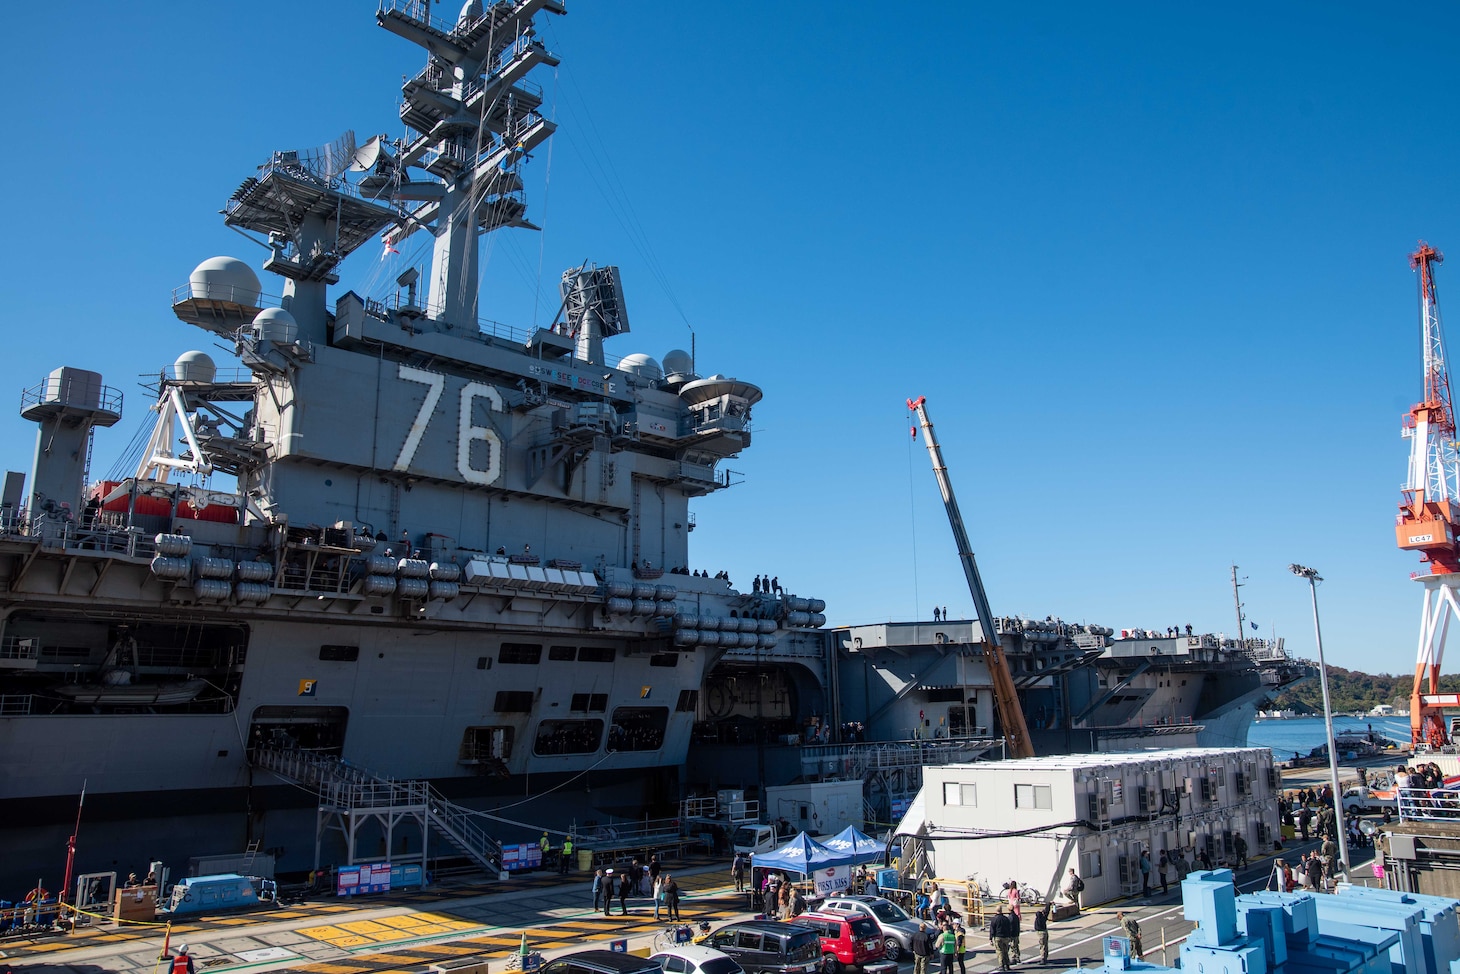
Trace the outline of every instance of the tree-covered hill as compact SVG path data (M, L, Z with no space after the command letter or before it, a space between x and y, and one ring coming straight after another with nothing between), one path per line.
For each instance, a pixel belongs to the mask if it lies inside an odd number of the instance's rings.
M1329 666L1329 687L1333 712L1337 713L1367 711L1379 704L1389 704L1399 709L1408 709L1413 680L1411 675L1370 674ZM1298 713L1322 713L1321 689L1316 674L1301 681L1270 697L1269 707L1273 709L1291 709ZM1460 692L1460 673L1441 676L1442 690L1450 692Z

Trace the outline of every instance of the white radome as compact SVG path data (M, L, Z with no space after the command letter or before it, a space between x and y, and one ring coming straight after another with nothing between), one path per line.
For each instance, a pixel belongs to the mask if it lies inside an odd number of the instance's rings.
M230 302L249 307L258 306L261 288L257 275L243 260L221 255L204 261L195 268L189 277L191 297Z

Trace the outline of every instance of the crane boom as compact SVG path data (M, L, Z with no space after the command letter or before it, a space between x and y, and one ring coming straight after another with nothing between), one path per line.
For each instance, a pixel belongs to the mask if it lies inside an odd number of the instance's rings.
M985 659L991 678L996 715L1003 730L1009 757L1033 757L1034 753L1027 726L1008 663L1003 651L981 578L947 470L926 409L925 396L907 400L908 408L917 416L954 537L955 542L985 641Z

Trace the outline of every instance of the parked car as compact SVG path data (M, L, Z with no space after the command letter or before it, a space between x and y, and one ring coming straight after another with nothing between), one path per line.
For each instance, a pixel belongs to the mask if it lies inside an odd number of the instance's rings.
M736 960L723 951L701 945L686 944L662 949L648 958L669 974L745 974L744 969Z
M767 920L748 920L729 924L714 931L703 945L724 952L737 961L748 974L812 974L820 969L822 952L819 934L816 929L798 924Z
M650 959L626 953L597 949L576 952L558 957L542 966L540 974L663 974L663 969Z
M864 895L838 896L833 895L818 905L818 909L835 910L871 917L881 931L886 960L896 962L902 956L911 954L911 937L918 932L919 922L890 900L878 896Z
M874 918L857 913L823 909L796 916L795 924L814 928L819 934L825 974L838 974L843 967L860 967L883 959L885 952L882 933Z

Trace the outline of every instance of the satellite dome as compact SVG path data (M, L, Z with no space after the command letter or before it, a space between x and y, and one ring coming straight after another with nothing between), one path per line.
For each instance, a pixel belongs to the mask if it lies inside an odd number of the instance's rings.
M298 333L297 323L292 314L282 308L264 308L254 318L252 324L255 335L259 340L286 343L294 341Z
M659 381L663 379L664 372L659 363L650 356L644 353L632 353L621 360L617 368L621 370L652 381Z
M663 366L667 375L691 375L693 370L693 360L689 353L681 349L673 349L665 354L663 358Z
M183 353L174 363L174 372L177 379L183 382L211 383L216 375L216 366L212 358L204 352L195 350Z
M261 289L258 277L246 263L236 258L222 256L210 258L198 265L190 275L190 285L191 297L228 302L251 307L258 305Z
M483 16L483 5L481 0L466 0L461 9L457 24L471 23Z

